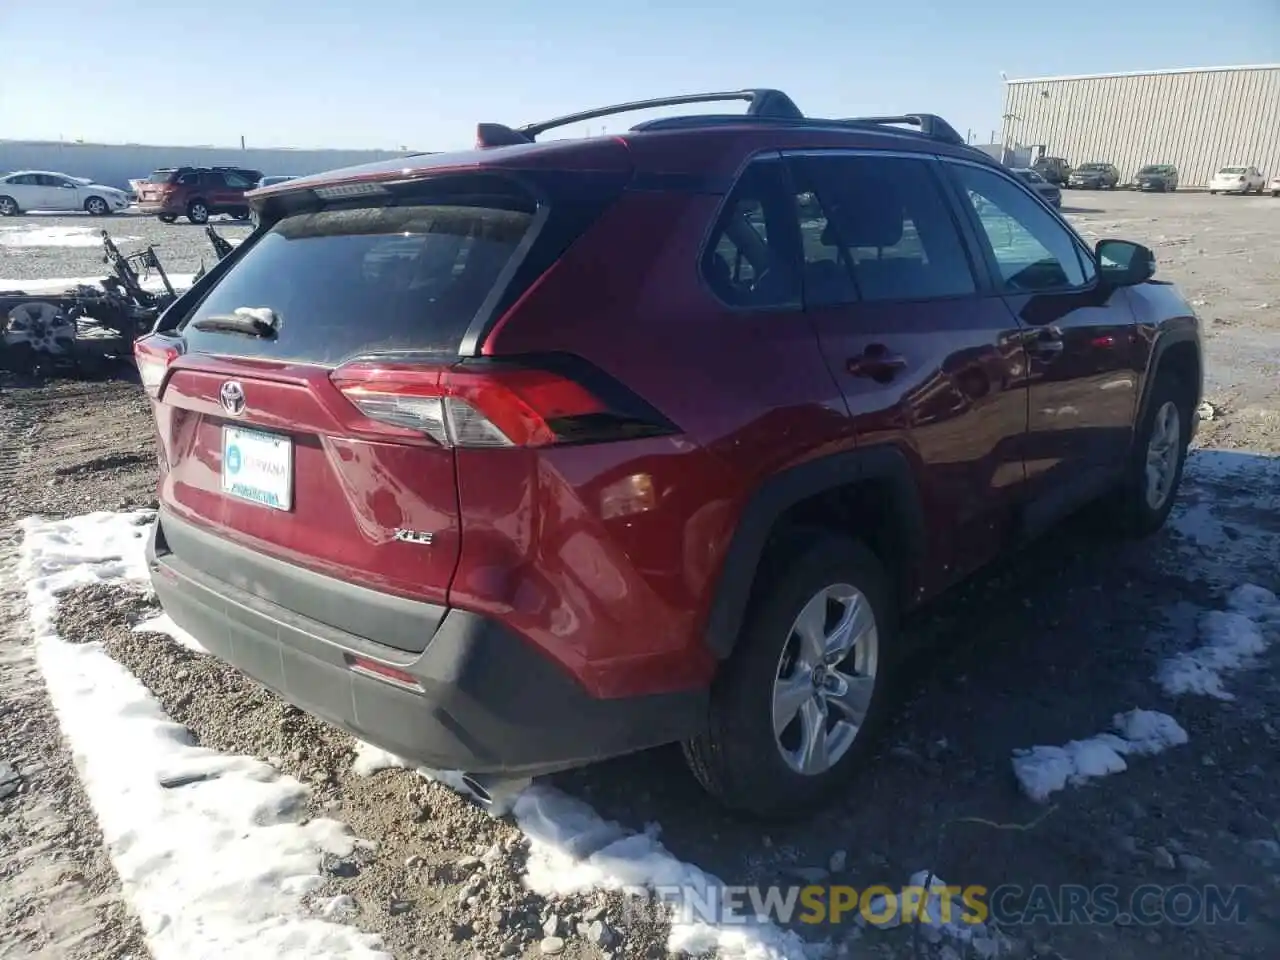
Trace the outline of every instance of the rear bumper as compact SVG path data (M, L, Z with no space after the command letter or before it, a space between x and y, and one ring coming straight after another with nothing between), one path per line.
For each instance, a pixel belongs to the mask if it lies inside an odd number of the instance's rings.
M199 548L183 554L206 568L205 556L232 563L240 553L250 566L261 560L249 550L207 533L162 511L153 531L147 557L154 587L167 614L213 653L295 705L371 743L427 767L479 774L535 776L687 738L706 722L706 691L604 700L591 697L577 681L495 620L462 610L421 603L421 622L430 635L421 653L401 651L300 614L208 574L174 553L168 542L171 535ZM362 617L357 587L331 580L342 596L346 621L386 622L386 595L366 590L367 617ZM366 658L413 676L415 687L393 683L352 669L354 657ZM298 569L292 596L316 589L316 575Z
M179 204L172 202L146 201L140 201L137 205L138 210L145 215L165 215L169 214L180 215L184 213L185 209Z

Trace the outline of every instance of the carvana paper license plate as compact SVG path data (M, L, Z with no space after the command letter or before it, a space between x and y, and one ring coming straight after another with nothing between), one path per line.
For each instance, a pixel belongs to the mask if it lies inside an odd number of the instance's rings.
M291 440L287 437L224 425L223 431L222 488L224 493L272 508L287 511L291 509L293 453Z

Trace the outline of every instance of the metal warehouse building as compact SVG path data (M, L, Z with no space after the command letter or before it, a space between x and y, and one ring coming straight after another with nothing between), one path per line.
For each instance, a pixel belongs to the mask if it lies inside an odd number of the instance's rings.
M1269 177L1280 172L1280 64L1268 65L1006 80L1002 138L1005 145L1032 148L1032 155L1063 156L1073 165L1091 161L1116 163L1124 183L1142 166L1151 163L1172 163L1179 169L1181 187L1203 187L1219 167L1236 164L1257 166Z

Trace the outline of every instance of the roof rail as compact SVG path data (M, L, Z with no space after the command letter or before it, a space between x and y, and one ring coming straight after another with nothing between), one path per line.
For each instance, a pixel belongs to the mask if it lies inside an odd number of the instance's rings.
M968 145L967 140L959 135L957 131L942 118L934 114L924 113L893 116L879 116L844 118L841 123L881 126L908 126L917 127L920 134L929 139L960 145Z
M761 88L732 91L692 94L630 102L583 111L516 128L494 123L478 123L476 147L491 147L532 143L538 135L555 128L610 115L675 105L742 100L749 102L745 116L776 119L803 119L804 115L786 94L776 89Z

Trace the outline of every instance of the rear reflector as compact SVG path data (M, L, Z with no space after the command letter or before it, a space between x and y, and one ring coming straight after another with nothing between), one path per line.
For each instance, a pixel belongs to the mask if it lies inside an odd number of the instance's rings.
M335 370L330 379L357 409L371 420L423 433L446 447L538 447L577 442L597 442L674 432L674 427L641 403L610 403L568 375L529 365L495 364L475 368L459 365L445 367L396 363L357 362Z
M386 682L418 692L423 690L422 686L414 676L406 671L368 658L352 655L346 655L346 661L349 668L354 672L364 674Z
M170 364L180 355L180 351L171 343L150 335L134 342L134 355L141 382L148 395L154 398L158 396Z

